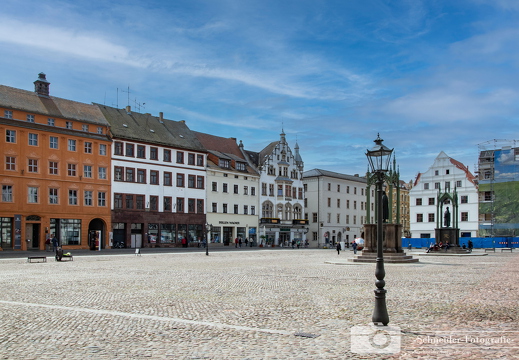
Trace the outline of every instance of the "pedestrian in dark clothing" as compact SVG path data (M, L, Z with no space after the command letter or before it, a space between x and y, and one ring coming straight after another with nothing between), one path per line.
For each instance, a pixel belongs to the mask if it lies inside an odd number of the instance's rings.
M52 234L52 240L51 240L53 247L54 252L56 252L59 245L59 242L55 235L56 234Z
M357 255L357 247L358 245L356 241L354 240L352 243L352 247L355 255L356 253Z
M473 247L473 243L470 239L468 242L468 246L469 252L472 252Z
M338 254L339 255L340 255L341 247L341 245L339 241L336 246L336 247Z

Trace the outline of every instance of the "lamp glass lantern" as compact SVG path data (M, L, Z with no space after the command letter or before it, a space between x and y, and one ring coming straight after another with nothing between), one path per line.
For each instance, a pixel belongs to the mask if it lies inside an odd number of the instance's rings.
M375 144L376 144L371 150L367 150L366 155L368 159L370 168L373 173L381 172L386 173L389 169L393 149L390 149L383 144L382 143L383 141L377 133L377 139L374 140Z

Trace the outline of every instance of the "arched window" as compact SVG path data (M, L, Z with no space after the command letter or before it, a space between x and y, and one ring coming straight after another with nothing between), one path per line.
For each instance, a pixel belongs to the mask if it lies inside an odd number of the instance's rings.
M262 217L267 218L272 218L273 216L273 204L269 201L267 201L263 203L262 210Z
M292 205L287 203L285 206L285 212L284 219L287 220L292 220Z
M277 218L282 219L283 219L283 206L282 204L278 204L277 207Z
M298 205L294 205L294 219L303 219L302 214L302 208L301 206L297 204Z

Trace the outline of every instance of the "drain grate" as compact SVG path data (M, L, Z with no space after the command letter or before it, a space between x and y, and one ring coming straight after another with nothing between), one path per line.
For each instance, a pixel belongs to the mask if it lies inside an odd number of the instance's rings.
M315 334L300 332L298 332L294 334L296 336L310 338L315 338L319 336L320 335Z

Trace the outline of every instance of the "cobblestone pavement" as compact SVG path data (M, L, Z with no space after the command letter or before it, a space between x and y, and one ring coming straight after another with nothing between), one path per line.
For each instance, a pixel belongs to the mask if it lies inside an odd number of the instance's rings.
M202 253L167 253L108 256L75 256L72 262L27 263L23 258L0 258L0 359L348 359L414 358L427 359L519 359L519 256L514 253L497 253L486 256L451 257L443 256L421 257L417 264L386 264L387 304L391 327L370 337L370 322L374 304L374 264L347 263L346 259L354 255L350 252L319 249L223 251L206 256Z

